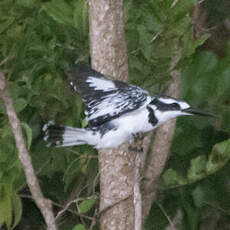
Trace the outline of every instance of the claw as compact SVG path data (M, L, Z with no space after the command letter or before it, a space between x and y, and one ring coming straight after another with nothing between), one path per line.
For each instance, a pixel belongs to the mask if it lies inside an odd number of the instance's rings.
M129 146L128 149L129 151L141 153L143 152L143 147L138 148L138 147Z
M139 140L137 139L142 140L144 139L144 137L143 133L139 132L134 134L133 135L135 139L135 141Z

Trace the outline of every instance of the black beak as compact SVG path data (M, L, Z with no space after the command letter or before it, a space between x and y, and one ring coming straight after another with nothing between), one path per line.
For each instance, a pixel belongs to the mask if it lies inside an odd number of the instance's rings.
M210 117L217 118L217 116L211 113L206 112L195 109L194 109L190 107L191 108L188 108L181 111L184 112L185 112L192 115L196 115Z

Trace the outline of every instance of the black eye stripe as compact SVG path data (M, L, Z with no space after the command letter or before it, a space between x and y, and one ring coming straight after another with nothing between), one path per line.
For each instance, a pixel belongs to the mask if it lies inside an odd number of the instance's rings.
M181 109L179 104L175 102L170 104L164 103L159 100L156 97L150 104L154 105L156 106L158 110L162 111L166 111L179 110Z
M180 105L177 103L174 103L170 104L172 111L173 109L176 110L180 110Z

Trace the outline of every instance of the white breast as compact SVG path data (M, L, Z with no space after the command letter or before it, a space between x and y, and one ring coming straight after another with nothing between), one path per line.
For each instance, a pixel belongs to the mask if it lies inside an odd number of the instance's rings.
M117 123L121 129L124 129L131 134L134 134L140 132L146 132L154 128L153 127L148 121L149 120L148 116L148 112L146 108L143 108L139 110L136 110L127 114L125 114L118 118L113 121Z
M129 140L131 140L133 135L139 132L146 132L152 130L154 127L147 121L149 120L148 115L148 110L145 108L141 108L143 109L136 110L127 114L125 114L111 121L110 122L114 124L117 128L116 130L112 130L106 133L100 140L96 146L96 148L106 148L115 147Z

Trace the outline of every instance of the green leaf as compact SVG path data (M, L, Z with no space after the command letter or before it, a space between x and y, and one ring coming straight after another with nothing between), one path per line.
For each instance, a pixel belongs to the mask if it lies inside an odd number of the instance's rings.
M85 225L79 224L77 226L76 224L72 230L85 230L87 229L83 226Z
M46 11L48 15L50 15L52 18L58 22L63 24L67 24L72 26L74 25L73 18L73 11L72 7L63 0L56 0L51 2L45 3L43 4L42 9Z
M147 31L146 27L144 25L140 25L137 27L137 31L138 29L140 39L139 40L140 44L139 45L142 52L144 56L147 60L149 60L153 52L152 50L152 46L150 46L151 41L153 37L153 35Z
M184 200L183 204L183 208L186 216L187 216L186 220L187 224L186 222L187 229L196 230L198 226L199 220L199 216L197 211L194 206L195 205L190 204L188 201ZM184 227L183 229L185 229Z
M8 29L9 26L14 22L15 18L13 17L2 17L0 21L0 35L2 33L7 29Z
M192 194L195 205L200 208L204 205L205 199L205 191L201 186L197 186L193 191Z
M163 174L162 178L165 185L171 187L181 185L183 185L187 183L186 179L182 176L178 174L175 170L171 169L169 169Z
M190 161L190 167L189 167L187 176L190 182L196 181L201 179L205 177L206 175L206 168L207 158L203 155L201 155L195 158Z
M0 208L0 228L3 226L4 222L4 217L2 212Z
M10 227L12 223L12 205L11 200L12 190L12 186L11 181L5 181L4 179L4 184L0 189L1 189L0 194L0 208L2 216L7 227L7 228L11 228Z
M191 57L191 55L193 55L198 47L202 45L210 36L211 35L207 33L207 34L202 35L199 39L195 40L193 39L194 35L193 33L193 29L190 23L190 27L189 30L185 31L184 30L184 35L182 39L184 44L183 45L183 56L186 57Z
M177 125L175 133L175 136L173 140L172 146L172 150L181 156L184 156L192 152L195 148L199 148L201 145L201 141L200 130L194 126L194 122L191 118L190 120L186 117L182 117L177 120Z
M139 35L137 31L137 30L132 29L134 30L129 29L131 30L127 30L126 33L127 37L126 35L127 39L126 38L127 43L127 48L128 52L130 52L134 51L138 48L139 40Z
M168 169L163 175L162 178L164 183L167 187L171 187L176 186L192 183L200 180L216 172L224 166L230 159L230 139L228 140L217 144L216 143L212 149L211 153L208 158L204 155L201 155L195 158L190 161L190 166L187 173L187 178L185 178L179 175L176 171L172 169Z
M169 14L170 16L172 21L175 21L180 20L186 16L187 13L191 11L193 7L198 1L199 0L184 0L182 1L177 1L174 7L171 7Z
M84 128L89 124L87 122L84 118L81 123L81 127Z
M229 140L219 143L214 146L210 155L208 159L207 168L207 173L210 174L214 173L215 172L224 166L230 159L230 138Z
M19 99L14 100L14 106L16 113L18 113L22 111L27 105L27 101L26 100L22 98L17 98Z
M157 17L160 22L161 20L161 22L166 20L168 16L167 13L168 15L169 4L167 4L165 0L164 2L162 1L157 1L151 0L153 1L148 1L149 6L148 4L147 7L151 9L152 14L154 14L156 18Z
M17 4L21 5L22 7L26 7L31 8L35 6L36 2L36 0L17 0Z
M73 20L74 26L80 30L81 32L85 34L88 33L88 5L87 1L83 0L79 0L75 2L75 6L73 12Z
M176 37L185 35L185 33L188 33L188 29L190 28L191 24L191 19L190 17L186 17L182 20L181 20L174 22L170 28L169 27L167 32L166 30L166 36L173 37L178 36ZM193 39L191 38L190 42L192 42Z
M12 197L12 207L14 215L14 223L12 227L12 229L17 226L21 219L22 215L22 203L20 198L17 194L13 193L15 194Z
M4 185L0 183L0 228L1 228L5 221L4 215L4 211L1 207L2 202L2 198L4 195L4 186L3 188ZM1 179L0 181L2 181Z
M196 48L204 44L204 43L211 35L209 33L205 33L207 34L204 34L198 39L194 41L195 45L195 49Z
M96 199L92 197L93 198L89 198L81 202L78 206L78 210L80 214L83 214L89 211L93 206L96 200Z
M76 179L76 175L81 169L81 165L79 161L80 159L79 157L75 159L74 159L68 167L65 172L63 178L65 185L64 190L66 191L69 186L72 182L72 181Z
M28 124L23 122L21 124L23 130L25 131L27 143L27 148L29 151L32 141L32 130Z
M163 24L160 19L156 14L156 12L153 13L154 10L150 10L149 8L142 8L142 18L143 23L142 23L146 28L149 32L150 30L153 38L153 35L158 33L163 30Z

